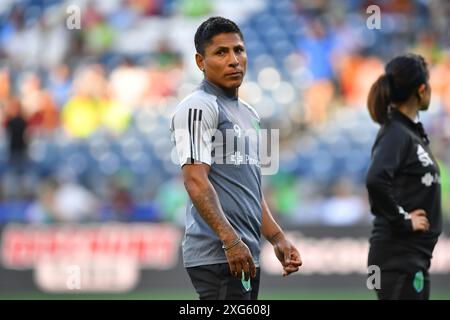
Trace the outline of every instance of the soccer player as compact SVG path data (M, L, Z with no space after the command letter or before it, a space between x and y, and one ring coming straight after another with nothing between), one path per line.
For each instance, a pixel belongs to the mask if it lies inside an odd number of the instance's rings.
M421 56L409 54L396 57L386 65L384 74L372 85L368 98L368 109L373 120L381 125L372 150L372 158L366 181L372 213L376 215L373 224L368 261L368 265L377 265L381 271L381 288L377 290L378 299L411 299L424 300L429 298L430 284L428 271L434 248L442 229L440 182L439 167L429 147L429 140L418 118L419 111L426 111L429 106L431 93L427 64Z
M236 23L221 17L212 17L202 23L195 33L196 63L205 78L198 88L178 105L171 120L171 130L178 154L186 189L190 199L187 207L185 236L182 243L184 265L200 299L257 299L259 287L260 237L261 232L274 247L275 254L282 264L284 277L297 271L302 262L298 251L286 238L284 233L272 216L261 190L261 168L258 162L258 140L243 133L259 129L259 116L253 108L238 97L238 92L246 72L247 60L243 36ZM235 147L240 144L246 147L238 152ZM230 132L234 133L232 139L228 136Z

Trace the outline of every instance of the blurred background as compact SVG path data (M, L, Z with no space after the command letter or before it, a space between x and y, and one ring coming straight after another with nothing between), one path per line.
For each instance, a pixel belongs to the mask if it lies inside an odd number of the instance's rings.
M432 269L432 299L450 299L450 2L445 0L344 1L296 0L96 0L88 1L28 0L20 1L2 0L0 4L0 222L1 242L0 299L103 298L162 299L197 298L181 262L180 249L187 195L180 177L180 169L172 160L172 145L169 134L169 118L178 102L194 89L203 77L195 65L193 36L199 24L209 16L220 15L234 20L243 32L249 61L247 74L239 95L255 107L262 119L262 127L280 129L280 171L275 175L263 177L264 191L276 218L298 245L304 260L303 270L287 279L281 278L281 269L267 243L263 243L261 299L375 299L375 294L367 289L365 279L367 250L371 219L364 181L372 146L378 127L371 122L365 105L369 87L383 71L384 63L400 53L411 52L422 53L429 65L433 98L429 111L419 115L432 141L432 151L440 162L445 230L436 249ZM381 8L381 29L368 29L367 20L373 13L365 11L373 3ZM80 21L80 28L72 28L74 22Z

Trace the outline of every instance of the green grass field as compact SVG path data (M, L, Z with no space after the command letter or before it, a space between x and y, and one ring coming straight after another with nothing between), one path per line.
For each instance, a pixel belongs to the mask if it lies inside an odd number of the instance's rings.
M165 289L142 292L135 292L127 294L32 294L22 294L0 295L0 300L196 300L198 296L193 292L185 289L179 290L166 290ZM281 291L273 290L262 290L259 295L259 300L375 300L375 295L368 291L348 290L339 291L335 289L303 289L299 290L285 290ZM434 290L431 295L431 300L450 300L450 290L444 291L440 291Z

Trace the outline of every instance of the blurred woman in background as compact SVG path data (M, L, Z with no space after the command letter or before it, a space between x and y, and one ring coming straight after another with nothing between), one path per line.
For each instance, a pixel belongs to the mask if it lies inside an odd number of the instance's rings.
M424 59L417 55L409 54L396 57L386 65L385 71L372 86L368 98L368 109L373 120L381 125L372 150L372 157L366 181L372 213L375 217L373 224L368 261L369 266L379 266L381 273L380 286L377 290L378 299L408 299L424 300L429 299L430 290L429 269L433 251L442 230L440 175L438 164L429 147L429 140L418 117L419 111L426 111L429 106L431 93L428 68Z

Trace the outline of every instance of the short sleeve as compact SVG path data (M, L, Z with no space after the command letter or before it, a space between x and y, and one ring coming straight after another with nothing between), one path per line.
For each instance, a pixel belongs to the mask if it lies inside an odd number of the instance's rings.
M218 123L218 109L214 102L209 100L196 98L190 98L180 103L172 117L171 124L171 129L172 141L175 145L178 157L179 163L181 167L185 164L199 162L211 165L211 156L213 137L217 129Z

